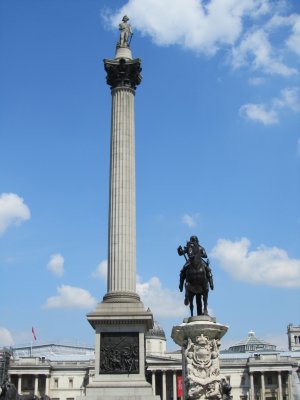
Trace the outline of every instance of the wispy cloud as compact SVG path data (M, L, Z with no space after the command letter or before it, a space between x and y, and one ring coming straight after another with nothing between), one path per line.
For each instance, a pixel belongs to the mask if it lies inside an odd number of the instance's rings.
M164 287L158 277L153 276L147 282L141 282L139 278L137 284L137 292L141 298L146 308L149 307L155 316L155 318L179 318L183 317L188 314L186 306L183 305L183 295L178 291L173 291L169 289Z
M253 120L261 123L265 125L269 125L273 124L278 123L279 120L276 111L271 109L269 110L266 109L266 105L262 104L254 104L250 103L242 106L241 106L239 111L241 116L247 119Z
M192 215L188 214L184 214L181 219L182 223L186 225L190 228L196 227L200 216L198 213Z
M246 33L244 37L239 44L233 48L230 59L233 67L238 68L246 66L250 66L254 70L259 70L268 74L275 75L279 75L287 77L297 74L297 70L284 64L278 57L276 49L272 46L267 32L262 28Z
M61 254L57 253L59 254L54 254L52 255L48 264L47 267L53 274L59 277L63 276L64 272L64 258Z
M30 211L28 207L24 202L24 199L13 193L4 193L0 195L0 234L2 234L7 230L9 226L14 225L20 225L22 222L30 219Z
M64 309L76 309L87 308L91 309L96 305L97 301L87 290L80 288L67 285L62 285L57 288L57 295L48 298L44 306L46 308L51 309L55 308Z
M108 279L107 278L107 271L108 265L107 260L103 260L98 266L96 269L92 274L93 277L96 278L100 278L104 280Z
M290 88L286 88L281 91L280 96L272 99L269 104L261 104L249 103L241 106L239 112L242 117L259 122L265 125L269 125L274 124L279 122L279 111L282 109L288 109L294 112L299 112L300 108L299 95L298 97L299 89L296 87L292 87Z
M234 279L249 282L255 284L262 284L281 287L300 287L300 260L296 259L290 259L286 251L277 247L269 247L262 245L255 250L250 251L250 242L246 237L236 241L232 241L224 239L219 239L216 245L211 252L211 256L217 260L220 266L230 274Z
M14 345L14 341L12 335L8 329L4 327L0 327L0 345L3 346L10 346Z

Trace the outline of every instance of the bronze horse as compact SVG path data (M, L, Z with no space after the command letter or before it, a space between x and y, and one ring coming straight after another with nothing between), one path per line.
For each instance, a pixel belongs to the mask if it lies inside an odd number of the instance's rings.
M186 293L185 296L185 305L190 305L191 316L193 316L193 308L194 310L193 301L194 297L196 297L197 313L198 316L203 315L208 315L207 305L209 286L213 289L212 276L210 272L209 263L204 261L201 255L199 245L190 241L186 245L186 252L188 255L188 259L180 273L180 281L179 288L181 292L183 290L184 280Z

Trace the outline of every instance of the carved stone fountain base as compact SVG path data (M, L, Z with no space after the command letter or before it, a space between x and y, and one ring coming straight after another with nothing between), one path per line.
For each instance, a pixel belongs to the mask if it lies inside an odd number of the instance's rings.
M186 318L181 325L173 327L171 336L175 343L182 347L183 377L183 389L184 387L183 399L194 400L218 400L224 398L222 391L222 386L225 382L224 378L220 373L220 361L219 356L220 340L227 332L228 326L217 323L215 318L208 316L198 316L196 317Z

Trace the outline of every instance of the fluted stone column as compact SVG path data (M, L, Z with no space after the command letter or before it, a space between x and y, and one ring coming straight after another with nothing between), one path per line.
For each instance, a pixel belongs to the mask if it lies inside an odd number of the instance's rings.
M135 301L140 299L136 293L136 206L135 183L135 135L134 112L134 99L136 86L141 82L141 72L140 59L131 59L131 52L127 48L127 58L119 57L117 52L115 60L104 60L105 68L107 72L107 83L111 86L112 102L111 135L110 166L109 228L108 245L108 291L103 301L109 301L113 298ZM124 48L121 53L124 57Z
M136 291L136 211L135 178L135 138L134 105L135 91L141 80L141 59L133 59L129 45L124 42L122 46L118 42L115 59L104 59L104 65L107 75L106 80L111 89L112 100L111 119L110 172L108 238L108 271L107 290L102 302L98 303L95 310L87 314L87 319L95 330L95 373L86 387L86 396L76 400L126 400L130 399L141 400L158 400L158 396L153 395L153 389L146 379L146 370L145 333L153 327L153 317L150 310L146 310ZM127 24L128 17L124 16L121 25Z

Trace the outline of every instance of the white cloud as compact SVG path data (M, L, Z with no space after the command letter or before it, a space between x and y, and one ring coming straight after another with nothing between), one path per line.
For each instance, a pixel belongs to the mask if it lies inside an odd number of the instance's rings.
M290 49L298 55L300 55L300 15L295 15L293 19L292 29L292 33L287 40L287 44Z
M252 103L246 104L240 107L240 113L243 117L260 122L266 125L274 124L279 122L278 111L283 108L292 110L292 111L296 112L300 111L300 104L298 94L299 91L297 87L292 87L290 88L286 88L281 91L280 96L271 100L271 105L261 104L254 104Z
M288 16L283 16L275 14L266 25L267 29L271 30L275 28L282 27L286 26L290 28L291 31L289 36L286 41L286 44L289 49L290 50L300 56L300 14L292 14Z
M55 275L60 277L63 276L64 272L64 258L61 254L57 253L59 254L53 254L47 266L48 269Z
M189 215L191 214L184 214L181 219L182 223L186 225L191 228L195 227L197 224L199 218L199 214Z
M243 29L243 19L247 17L251 17L255 18L270 11L268 0L212 0L208 1L192 0L130 0L123 6L116 13L106 17L107 21L116 28L124 15L127 14L130 18L134 29L141 31L142 34L150 36L155 43L163 46L178 45L196 52L208 55L212 55L216 53L222 45L233 45L240 35Z
M92 273L92 276L96 278L102 278L103 280L107 280L107 271L108 265L107 260L103 260L98 266L96 270Z
M274 107L279 108L288 108L294 111L294 112L298 112L300 109L300 104L298 95L299 89L296 87L292 87L290 88L286 88L281 91L281 95L279 98L275 98L273 101Z
M146 282L140 282L138 278L137 287L137 292L141 298L146 308L150 308L154 315L155 319L164 318L180 318L189 315L189 307L184 306L183 302L184 298L183 294L178 291L172 291L169 289L163 287L158 277L152 277Z
M297 70L287 66L278 59L278 51L272 47L267 33L264 29L260 28L253 31L247 32L244 36L239 45L233 48L230 60L234 68L238 68L250 65L255 70L261 70L268 74L275 75L279 75L287 77L297 74Z
M14 225L20 225L22 221L30 220L30 211L28 207L24 202L24 199L13 193L4 193L0 195L0 234L4 233L9 226Z
M253 104L249 103L244 105L240 107L240 114L244 117L264 124L265 125L269 125L280 122L279 121L278 116L275 110L267 110L265 105L261 104Z
M262 245L253 251L250 251L250 242L246 237L236 241L232 241L223 239L219 239L216 245L210 255L218 261L220 266L230 274L234 279L249 282L255 284L263 284L282 287L300 287L300 260L289 258L285 250L275 247L269 247Z
M80 288L67 285L62 285L57 288L58 296L49 297L46 302L44 306L46 308L65 308L69 309L88 308L92 308L96 305L97 301L87 290Z
M6 346L10 346L14 345L14 341L12 336L10 332L7 328L1 327L0 328L0 347Z

